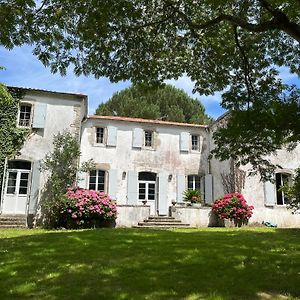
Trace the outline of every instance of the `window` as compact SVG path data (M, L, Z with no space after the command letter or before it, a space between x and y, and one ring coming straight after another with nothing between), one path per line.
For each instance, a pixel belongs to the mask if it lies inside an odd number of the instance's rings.
M276 179L276 191L277 205L283 205L287 203L287 199L285 199L285 195L283 191L280 190L282 187L290 181L290 176L289 174L281 173L276 173L275 177Z
M29 127L31 122L31 116L32 106L29 104L22 104L20 105L19 114L19 118L18 125L24 127Z
M200 183L201 179L200 176L196 175L189 175L188 178L188 189L196 190L200 191Z
M104 144L104 128L102 127L96 127L96 143L103 144Z
M199 135L191 135L191 145L192 143L191 148L192 150L199 151L200 147L200 139Z
M89 189L104 192L105 190L105 171L99 170L91 170L89 176Z
M147 129L144 133L144 146L147 147L153 147L153 132L148 130Z

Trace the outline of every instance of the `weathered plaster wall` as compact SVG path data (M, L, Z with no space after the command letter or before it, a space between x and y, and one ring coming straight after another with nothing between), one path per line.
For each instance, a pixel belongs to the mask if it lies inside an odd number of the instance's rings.
M133 123L120 121L97 119L88 119L83 125L81 145L82 152L81 163L93 158L97 165L101 167L105 170L113 169L117 169L117 192L116 199L119 204L127 204L127 176L122 179L122 173L130 170L134 170L138 172L144 171L157 173L164 172L172 175L172 179L168 183L166 201L170 207L172 200L176 200L176 174L188 175L197 174L206 174L207 170L208 140L208 134L204 128L197 128L169 125ZM103 145L95 145L95 126L103 127L112 126L117 127L117 142L116 147L110 147ZM151 130L155 132L154 145L153 149L142 148L142 149L133 148L132 144L133 134L133 130L138 127L147 130ZM180 133L184 131L200 135L200 151L180 152Z
M150 206L144 205L134 205L136 206L130 205L117 205L118 217L117 215L116 223L116 227L131 227L136 225L149 217L150 213Z

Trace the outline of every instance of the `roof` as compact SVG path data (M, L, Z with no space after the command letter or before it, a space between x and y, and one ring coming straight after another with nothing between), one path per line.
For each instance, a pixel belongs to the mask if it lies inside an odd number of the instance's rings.
M107 120L118 121L133 122L151 124L167 125L180 126L188 127L201 128L206 128L210 127L208 125L194 124L187 123L183 123L168 121L154 120L138 118L125 117L117 116L106 116L92 115L87 117L89 119L98 119Z
M72 96L76 96L85 98L89 97L86 94L70 92L65 92L53 91L42 89L33 88L25 87L7 86L9 88L23 89L24 90L36 92L41 92L54 94L67 95Z

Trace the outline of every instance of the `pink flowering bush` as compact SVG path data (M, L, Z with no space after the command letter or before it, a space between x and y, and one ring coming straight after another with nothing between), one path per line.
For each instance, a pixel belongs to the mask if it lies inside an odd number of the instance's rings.
M63 207L61 209L61 220L64 220L65 226L68 227L93 227L98 226L101 222L105 221L111 221L115 220L117 216L117 212L116 205L112 200L109 195L103 192L99 192L94 190L80 189L82 188L69 188L67 192Z
M250 217L252 216L254 207L248 205L242 194L236 193L231 193L233 194L228 194L216 200L212 206L212 210L221 220L228 219L233 220L237 223L247 223Z

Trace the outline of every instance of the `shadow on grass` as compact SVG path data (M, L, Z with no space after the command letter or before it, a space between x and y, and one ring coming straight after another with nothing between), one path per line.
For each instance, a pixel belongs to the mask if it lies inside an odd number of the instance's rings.
M258 299L270 296L272 299L286 295L291 298L300 297L300 230L285 229L267 230L212 229L204 230L169 230L100 229L99 230L48 232L0 239L0 277L1 299L130 299Z

